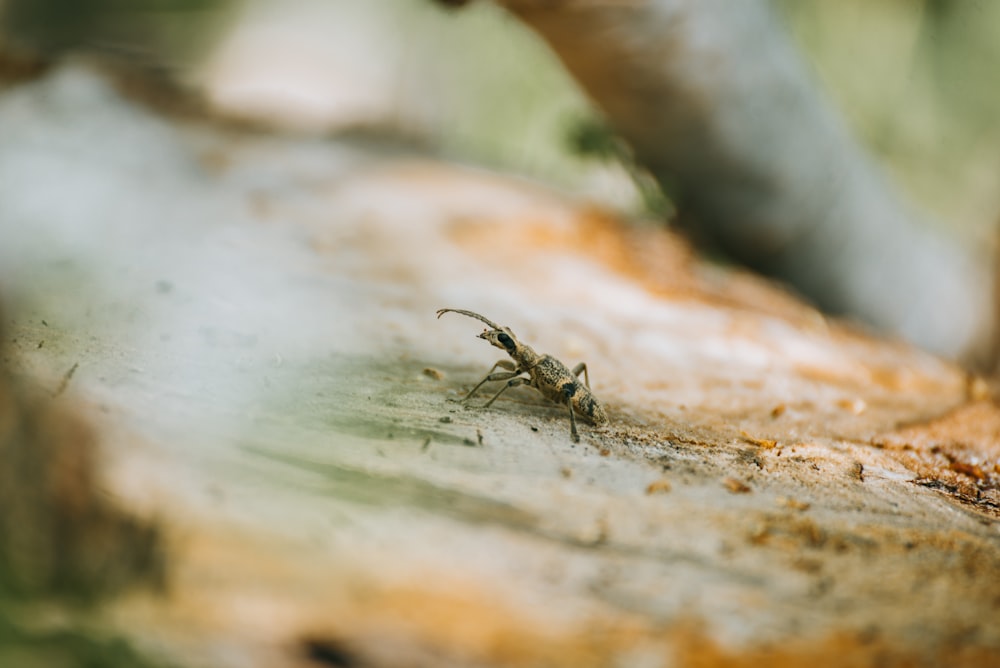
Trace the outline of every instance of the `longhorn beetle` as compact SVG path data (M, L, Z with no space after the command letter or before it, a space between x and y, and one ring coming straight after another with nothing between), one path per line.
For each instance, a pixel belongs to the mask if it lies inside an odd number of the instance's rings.
M599 425L607 424L608 420L605 410L589 389L589 376L586 365L582 362L571 370L558 360L547 354L540 355L527 345L519 342L509 327L502 327L479 314L466 310L449 308L437 310L437 318L450 311L480 320L490 327L477 336L505 351L514 361L502 360L495 363L488 373L461 401L466 402L487 381L508 381L483 407L489 407L506 389L526 384L534 388L551 401L568 406L573 441L579 442L575 413ZM581 384L578 379L582 371L586 385ZM495 372L498 367L506 371Z

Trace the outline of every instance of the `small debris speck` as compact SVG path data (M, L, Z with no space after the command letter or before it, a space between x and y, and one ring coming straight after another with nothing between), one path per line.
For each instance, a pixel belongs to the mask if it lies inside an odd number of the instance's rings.
M538 432L538 428L534 426L531 426L530 429L534 432Z
M986 480L986 474L980 466L973 464L956 460L949 463L948 468L953 471L975 479L979 481L983 481Z
M440 371L431 367L427 367L422 370L422 372L424 375L435 380L443 380L444 374Z
M807 510L812 506L807 502L800 501L790 497L780 496L776 498L776 502L780 505L791 510L803 511Z
M646 488L645 493L648 495L670 492L671 486L668 480L661 478L650 483Z
M859 415L865 411L867 407L866 402L859 398L843 398L835 402L837 407L843 410Z
M421 448L421 452L426 452L431 444L432 440L429 436L423 441Z
M741 481L731 477L727 477L722 482L723 486L732 493L749 493L751 490L750 486Z
M773 449L777 444L777 440L759 438L751 435L745 431L741 431L740 433L743 439L749 443L767 449Z
M75 363L64 375L59 385L52 395L54 397L61 395L66 389L69 383L79 366L79 363Z
M479 446L483 446L483 436L481 430L477 429L476 433L477 435L477 441Z
M438 422L447 424L452 422L452 418L448 416L444 416L440 418L439 418Z

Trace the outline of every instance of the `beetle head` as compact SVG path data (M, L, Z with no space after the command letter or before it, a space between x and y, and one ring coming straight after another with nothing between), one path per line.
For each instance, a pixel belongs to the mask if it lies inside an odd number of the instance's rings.
M496 329L486 329L477 337L487 341L494 346L503 350L509 354L513 354L518 345L516 337L508 327Z
M489 326L489 329L484 330L478 337L483 339L512 355L518 347L518 343L516 337L508 327L501 327L494 322L477 313L462 309L452 309L439 309L436 314L439 319L444 313L451 312L458 313L481 321Z

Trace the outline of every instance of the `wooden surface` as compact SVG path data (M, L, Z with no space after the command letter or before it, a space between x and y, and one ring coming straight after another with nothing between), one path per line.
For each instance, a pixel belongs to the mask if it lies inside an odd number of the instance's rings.
M186 666L615 665L623 666L984 665L1000 660L1000 412L960 369L900 343L874 339L825 318L762 280L706 265L660 226L623 221L522 180L345 142L245 133L218 124L166 116L128 98L87 67L66 66L0 96L0 278L11 302L9 365L27 383L91 422L107 455L102 488L113 501L162 524L167 546L167 595L128 594L106 605L100 619L147 650ZM513 329L523 341L572 365L583 359L612 420L605 429L581 424L582 443L571 443L566 415L523 387L512 390L487 411L454 404L501 355L477 337L482 324L459 316L434 319L439 307L469 308Z

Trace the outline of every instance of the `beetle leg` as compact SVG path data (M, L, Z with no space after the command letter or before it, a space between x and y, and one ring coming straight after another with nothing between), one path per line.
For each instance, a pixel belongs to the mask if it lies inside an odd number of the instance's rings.
M499 380L507 380L517 374L515 364L509 360L498 360L491 368L485 377L464 397L457 401L464 402L471 398L480 387L487 382ZM510 370L506 372L493 373L498 367Z
M573 375L578 377L582 372L584 376L585 382L588 389L590 388L589 379L589 372L588 374L586 363L581 362L575 366L572 371Z
M574 442L579 442L580 438L577 429L573 405L568 396L566 403L569 408L569 414L571 426L571 437Z
M504 392L508 389L524 384L529 383L530 379L514 375L514 377L507 376L509 379L507 383L482 407L487 408ZM512 372L510 373L514 374L517 372ZM494 374L498 376L502 374Z

